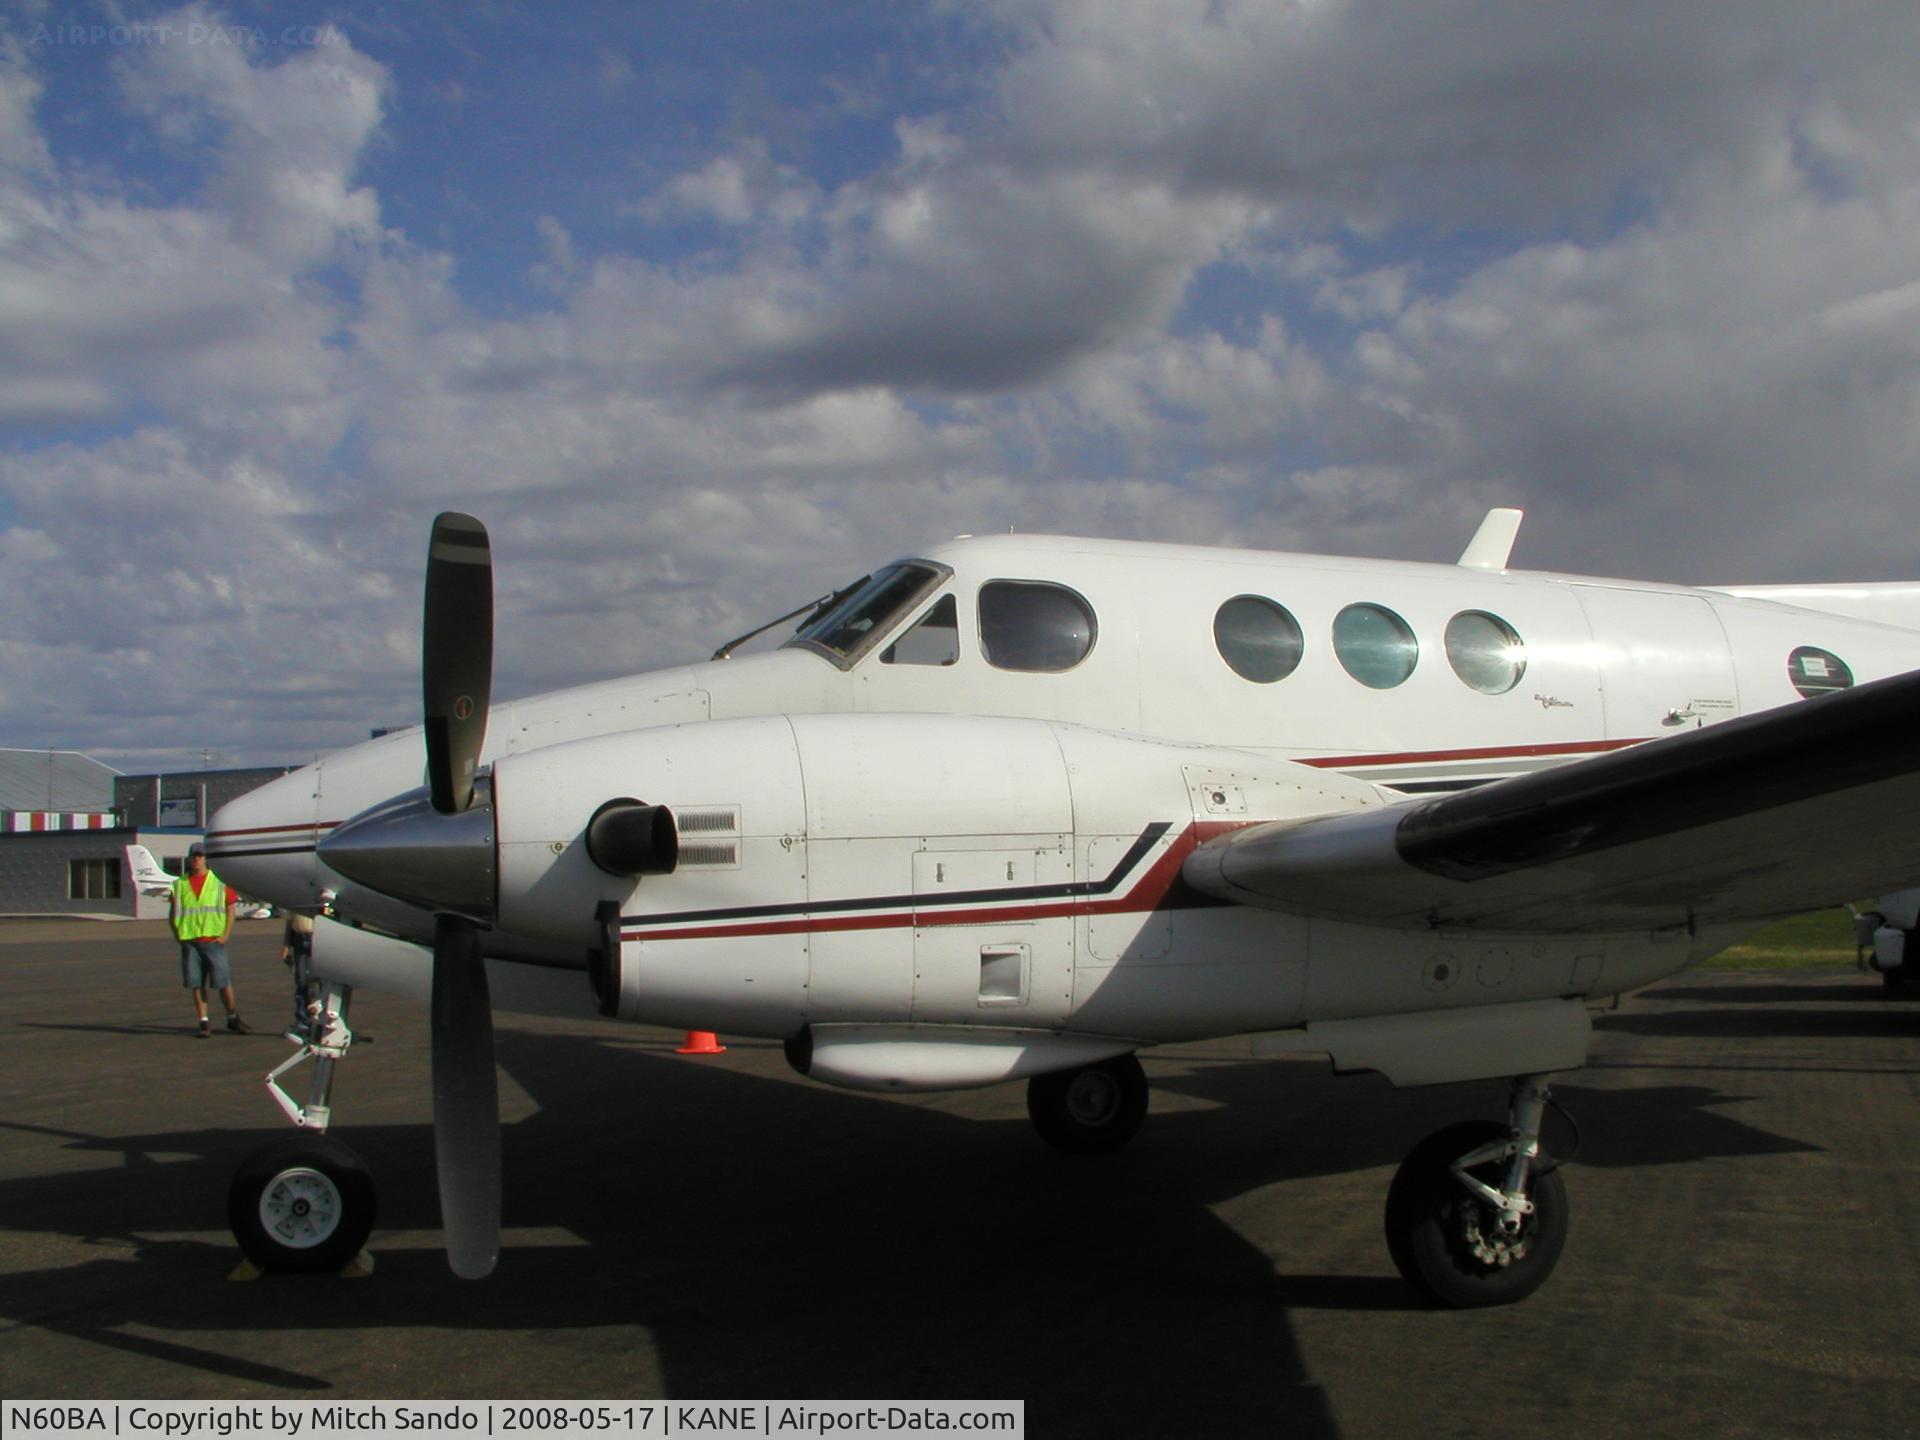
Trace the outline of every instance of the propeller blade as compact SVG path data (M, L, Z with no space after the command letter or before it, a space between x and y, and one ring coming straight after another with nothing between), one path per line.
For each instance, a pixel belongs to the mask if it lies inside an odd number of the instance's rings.
M437 515L432 530L426 576L423 636L423 691L428 778L432 807L442 815L463 812L472 802L475 773L486 731L490 698L493 638L493 595L490 543L483 523L458 511Z
M483 1278L493 1271L498 1255L501 1178L498 1102L489 993L478 927L461 917L440 914L436 919L431 995L432 1069L436 1162L449 1263L455 1274L465 1279Z

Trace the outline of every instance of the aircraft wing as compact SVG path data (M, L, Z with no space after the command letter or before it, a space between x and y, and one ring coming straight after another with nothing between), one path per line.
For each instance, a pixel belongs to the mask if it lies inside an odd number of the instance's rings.
M1187 883L1215 898L1292 913L1376 924L1551 931L1640 929L1788 915L1911 885L1920 874L1920 670L1446 797L1322 817L1251 825L1203 845L1184 864Z

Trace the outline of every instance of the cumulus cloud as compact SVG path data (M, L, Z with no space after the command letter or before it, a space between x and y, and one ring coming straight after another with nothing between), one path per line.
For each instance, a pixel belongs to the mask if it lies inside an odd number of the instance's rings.
M334 362L323 348L339 317L327 294L302 278L377 235L378 207L372 192L349 182L358 154L379 121L384 72L342 44L331 43L270 68L250 64L243 48L205 45L143 46L115 63L129 109L181 143L211 139L215 156L202 198L175 205L146 204L55 171L31 112L42 87L15 51L0 92L25 121L9 148L34 162L8 170L0 184L0 325L13 341L0 354L0 418L49 424L110 417L121 407L146 401L176 414L207 414L273 399L310 405L323 397ZM172 17L179 28L211 25L210 13L195 7Z
M173 148L191 182L163 202L106 163L66 158L47 116L52 78L18 45L0 63L0 499L0 727L9 741L136 749L154 729L233 757L291 758L412 717L420 544L434 509L472 508L494 527L500 572L503 693L688 658L878 561L958 530L1037 529L1451 559L1487 504L1529 505L1520 562L1703 581L1914 574L1895 526L1914 473L1920 301L1920 103L1907 74L1920 16L1898 7L1674 4L1608 10L1453 0L1388 9L1354 0L1006 0L965 10L975 68L891 117L878 107L889 65L868 56L826 82L864 138L843 150L732 119L691 152L683 129L660 158L634 136L645 199L596 212L556 184L512 222L521 292L489 291L465 239L395 221L430 208L398 156L408 94L485 94L484 77L390 69L337 33L302 49L159 46L113 56L119 122ZM242 659L216 695L182 683L166 656L182 625L214 626ZM580 104L625 105L654 84L641 43L607 34ZM195 4L175 18L215 26L221 12Z
M776 162L767 138L754 135L696 169L674 177L653 196L628 208L629 213L651 221L671 221L684 218L707 219L732 228L764 222L785 229L809 220L820 202L820 189L793 165Z

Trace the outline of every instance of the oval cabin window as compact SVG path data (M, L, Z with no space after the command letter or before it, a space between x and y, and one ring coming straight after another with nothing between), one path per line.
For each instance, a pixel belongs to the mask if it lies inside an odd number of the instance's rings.
M1837 655L1817 647L1801 646L1790 652L1788 667L1789 678L1795 690L1804 698L1852 687L1855 680L1850 669Z
M1302 630L1290 612L1276 603L1259 596L1241 595L1222 604L1216 614L1213 627L1217 650L1228 665L1241 677L1257 683L1271 683L1289 676L1299 665L1305 648Z
M982 652L989 664L1001 669L1032 672L1058 672L1073 668L1091 652L1097 633L1094 612L1082 596L1062 585L1033 581L991 581L979 591L979 635Z
M1347 672L1362 684L1377 690L1397 687L1411 675L1418 660L1418 644L1408 624L1398 615L1385 607L1369 603L1357 603L1340 610L1333 623L1333 642L1336 655Z
M1518 635L1504 620L1487 612L1467 611L1455 615L1445 630L1445 646L1448 660L1458 677L1473 690L1492 695L1507 693L1517 685L1526 669L1525 649Z

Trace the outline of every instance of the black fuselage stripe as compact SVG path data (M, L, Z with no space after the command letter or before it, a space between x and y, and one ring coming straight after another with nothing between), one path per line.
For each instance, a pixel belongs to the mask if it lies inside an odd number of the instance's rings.
M1112 893L1171 827L1171 822L1154 822L1144 829L1109 873L1101 880L959 892L933 897L910 894L831 901L805 901L772 905L623 916L621 922L651 926L714 921L737 921L806 914L811 915L897 909L931 910L976 905L1102 896Z

